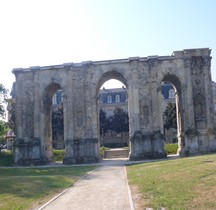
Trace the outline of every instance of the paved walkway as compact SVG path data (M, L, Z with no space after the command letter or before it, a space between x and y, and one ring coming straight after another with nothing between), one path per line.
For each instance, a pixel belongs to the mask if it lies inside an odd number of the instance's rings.
M134 210L133 206L130 191L128 186L127 177L124 164L126 160L104 160L102 163L102 167L98 168L78 182L61 195L40 209L47 210Z

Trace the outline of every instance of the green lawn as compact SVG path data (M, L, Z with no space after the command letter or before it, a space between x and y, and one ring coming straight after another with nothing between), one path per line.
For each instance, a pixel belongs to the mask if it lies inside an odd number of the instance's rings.
M38 207L47 201L52 197L63 190L73 185L80 177L84 175L88 172L93 170L97 167L93 166L73 166L69 167L49 167L21 168L0 168L0 210L19 210L30 209L34 207Z
M138 202L141 206L138 208L143 209L148 208L158 209L161 207L171 210L191 210L216 209L216 154L212 155L208 155L186 158L182 158L174 160L162 161L156 161L156 162L131 165L127 167L129 183L132 189L135 189L138 198Z

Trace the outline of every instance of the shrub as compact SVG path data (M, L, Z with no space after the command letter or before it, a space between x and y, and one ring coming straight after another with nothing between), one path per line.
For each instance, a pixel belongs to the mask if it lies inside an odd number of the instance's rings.
M0 166L11 166L13 162L13 155L11 151L0 151Z
M170 154L176 154L177 153L178 145L179 144L176 143L172 144L165 144L164 147L165 152L169 155Z
M63 161L63 160L65 154L65 150L53 150L53 153L54 161Z
M100 153L101 157L104 157L104 152L105 150L109 150L109 148L103 146L101 147L100 148Z

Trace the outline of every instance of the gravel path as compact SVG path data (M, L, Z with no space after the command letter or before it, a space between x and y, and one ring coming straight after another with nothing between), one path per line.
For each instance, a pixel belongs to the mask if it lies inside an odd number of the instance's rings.
M82 179L73 186L57 197L44 206L39 209L41 210L103 210L134 210L133 205L129 187L128 184L125 166L124 167L125 160L106 160L102 162L102 166L98 168Z

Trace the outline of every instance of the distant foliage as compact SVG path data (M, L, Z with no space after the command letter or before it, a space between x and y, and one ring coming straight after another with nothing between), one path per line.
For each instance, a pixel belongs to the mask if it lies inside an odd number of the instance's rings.
M125 110L120 107L116 107L114 111L114 114L115 115L111 116L110 125L110 129L116 132L116 133L127 132L129 131L129 119L128 114Z
M8 126L14 133L14 135L16 131L15 126L16 126L15 121L15 100L11 100L7 103L11 103L9 105L8 114L9 118L8 119Z
M105 112L101 109L100 110L99 118L100 130L100 134L103 135L106 133L109 128L109 121L107 117Z
M178 149L178 144L176 143L174 144L166 144L164 145L164 149L167 154L176 154Z
M53 138L57 138L57 134L59 134L63 136L64 132L64 120L63 115L64 117L63 112L63 104L58 105L60 106L53 106L52 109L52 124Z
M0 144L5 144L5 140L6 142L5 137L5 136L8 130L6 122L0 120Z
M106 118L106 114L101 108L100 113L100 133L101 135L106 133L108 131L106 130L111 130L117 133L126 132L130 131L129 130L129 119L128 114L125 110L120 107L116 107L114 111L114 115L107 117Z
M63 161L65 154L65 150L53 150L53 156L55 161Z
M11 151L0 151L0 166L11 166L13 162L13 155Z
M106 150L109 150L109 148L103 146L102 148L101 146L99 151L102 158L103 156L104 158L104 154Z
M3 118L5 117L5 110L4 105L6 102L7 96L7 92L8 92L2 84L0 84L0 117Z
M177 128L177 124L176 109L176 104L171 102L168 102L167 106L164 112L164 126L166 129L175 128L175 129Z

